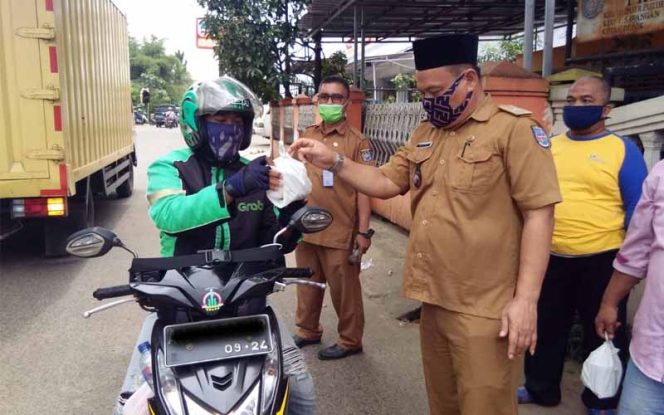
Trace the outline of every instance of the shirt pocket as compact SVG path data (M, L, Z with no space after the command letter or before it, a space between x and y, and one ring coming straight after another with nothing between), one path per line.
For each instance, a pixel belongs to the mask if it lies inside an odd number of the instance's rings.
M501 162L499 156L489 149L478 147L473 148L472 145L462 147L454 158L450 168L450 182L453 189L463 192L482 192L494 185L500 172L501 166Z

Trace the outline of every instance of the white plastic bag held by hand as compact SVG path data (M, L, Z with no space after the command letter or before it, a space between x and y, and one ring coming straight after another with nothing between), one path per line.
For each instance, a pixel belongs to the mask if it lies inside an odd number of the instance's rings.
M148 408L148 400L154 396L153 392L147 382L144 382L141 387L134 392L129 398L125 404L124 408L123 415L150 415L150 412Z
M306 168L303 163L293 158L288 154L282 140L279 143L279 150L280 156L274 160L275 169L281 173L282 177L282 186L276 190L271 190L267 192L268 199L278 208L282 208L297 200L305 200L310 193L312 186L307 174Z
M584 362L581 377L583 384L587 387L601 399L609 398L615 396L619 388L622 377L623 368L618 353L619 351L606 336L606 340L601 346L594 350Z

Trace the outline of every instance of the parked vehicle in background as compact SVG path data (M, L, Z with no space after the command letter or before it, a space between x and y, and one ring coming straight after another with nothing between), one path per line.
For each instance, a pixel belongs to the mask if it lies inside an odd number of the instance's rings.
M170 104L168 105L159 105L154 108L153 119L153 124L157 127L164 127L166 120L166 113L169 111L175 111L176 107Z
M120 197L129 197L133 190L133 168L136 163L131 102L127 20L111 0L88 0L83 8L77 0L44 1L40 0L1 0L0 5L2 28L0 36L0 109L0 150L0 241L21 230L26 221L43 221L46 253L50 255L64 254L66 237L74 231L94 225L94 195L109 195L115 193Z
M264 135L264 123L262 118L256 117L253 122L253 134L256 135L263 137Z
M264 105L263 116L262 115L263 127L263 137L270 139L272 135L271 113L271 109L270 105Z
M142 125L148 123L148 119L142 112L138 111L134 111L134 123L138 125Z

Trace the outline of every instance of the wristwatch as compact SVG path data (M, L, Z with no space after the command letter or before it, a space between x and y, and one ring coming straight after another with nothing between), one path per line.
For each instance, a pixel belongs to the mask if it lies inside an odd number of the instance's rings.
M366 232L358 232L358 235L360 235L366 238L367 239L371 239L375 232L373 229L370 229Z
M342 154L338 153L337 152L336 157L334 164L333 164L328 170L333 173L337 173L341 168L343 165L345 158Z

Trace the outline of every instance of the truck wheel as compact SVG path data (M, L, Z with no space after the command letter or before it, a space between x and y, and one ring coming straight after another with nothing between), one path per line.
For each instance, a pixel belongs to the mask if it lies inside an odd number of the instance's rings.
M131 163L129 166L129 177L121 184L117 187L116 191L119 198L126 198L130 197L133 193L134 181L134 177L133 166Z
M85 228L94 226L95 220L94 198L90 186L88 178L77 196L69 199L69 213L67 217L61 218L46 218L44 221L44 231L45 255L49 257L63 256L67 254L65 249L67 239L72 233Z

